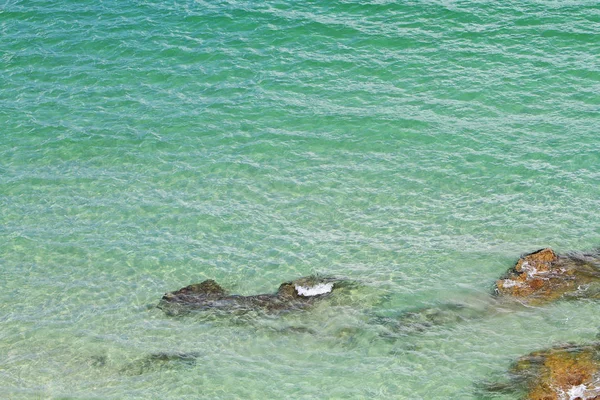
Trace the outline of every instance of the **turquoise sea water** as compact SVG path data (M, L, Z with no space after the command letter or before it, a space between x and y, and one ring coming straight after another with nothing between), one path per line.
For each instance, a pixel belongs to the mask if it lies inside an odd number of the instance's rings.
M404 399L482 399L481 385L503 374L515 357L565 341L584 343L594 340L600 327L600 304L592 301L562 302L536 308L496 305L484 316L416 331L399 331L381 322L413 309L455 302L475 307L490 304L492 283L524 253L549 245L559 252L591 250L600 244L600 5L595 1L341 1L11 1L0 3L0 394L7 399L359 398ZM155 307L163 293L210 278L237 294L273 293L281 282L312 274L342 276L357 283L307 311L280 315L203 313L171 318ZM190 354L167 362L156 354Z

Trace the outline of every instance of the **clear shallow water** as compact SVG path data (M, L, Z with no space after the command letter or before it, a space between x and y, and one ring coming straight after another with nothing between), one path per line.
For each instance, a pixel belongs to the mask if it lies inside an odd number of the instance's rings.
M560 342L594 340L600 326L600 305L594 302L560 303L534 309L515 306L497 306L487 316L418 332L398 333L375 321L417 308L450 302L487 305L492 284L523 253L549 245L560 252L592 249L600 244L600 113L600 8L596 2L355 2L255 3L249 2L7 2L0 6L0 390L8 398L343 398L481 398L478 385L501 374L516 357ZM154 307L163 293L210 277L235 294L273 293L281 282L314 273L347 277L359 283L307 312L277 316L255 314L228 317L209 313L172 319ZM153 353L195 353L195 362L144 362Z

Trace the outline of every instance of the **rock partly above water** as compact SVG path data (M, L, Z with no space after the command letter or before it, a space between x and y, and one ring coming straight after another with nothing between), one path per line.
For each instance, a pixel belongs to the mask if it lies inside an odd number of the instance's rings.
M516 303L503 301L501 299L515 299L524 303L536 305L562 298L568 299L579 298L600 298L600 252L559 255L549 248L545 248L521 257L513 268L509 269L503 277L495 283L496 298L466 303L452 303L420 308L403 312L393 317L376 317L372 319L373 323L384 326L385 330L382 336L394 338L406 334L422 332L436 326L452 324L484 317L506 311L505 307Z
M498 295L515 298L533 304L538 304L562 298L600 298L600 253L558 255L548 247L521 257L513 268L508 271L501 279L497 281L495 290Z
M224 289L213 280L207 280L200 283L187 286L177 291L166 293L161 300L158 307L169 314L178 314L191 310L207 310L212 309L228 311L247 311L252 310L275 311L283 311L304 308L325 297L338 288L340 284L338 280L331 278L304 277L297 280L281 284L277 292L273 294L264 294L245 296L228 294Z
M534 400L600 400L600 344L594 344L585 346L573 345L561 346L546 350L534 352L519 359L510 369L510 384L491 386L491 390L497 392L511 393L525 399Z

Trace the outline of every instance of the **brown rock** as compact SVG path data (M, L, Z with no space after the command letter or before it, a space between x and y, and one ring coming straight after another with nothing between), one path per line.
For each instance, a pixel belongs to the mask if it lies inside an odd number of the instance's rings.
M495 291L498 295L516 298L531 303L542 303L564 297L600 297L600 258L599 253L558 255L548 247L521 257L513 268L508 271L503 278L497 281ZM595 287L590 289L590 285Z
M586 346L568 345L532 353L519 359L510 370L513 382L517 385L514 389L527 392L525 399L536 400L584 399L586 400L600 399L600 345L596 344Z

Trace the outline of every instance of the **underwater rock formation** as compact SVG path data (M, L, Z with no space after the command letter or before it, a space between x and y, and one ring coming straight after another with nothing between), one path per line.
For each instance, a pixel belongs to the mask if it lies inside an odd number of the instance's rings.
M122 369L121 372L131 375L140 375L145 373L176 369L181 368L188 368L196 365L196 360L200 355L200 353L190 352L192 353L171 353L166 352L162 353L158 353L150 354L141 359L132 362Z
M490 304L477 304L448 303L435 306L415 309L403 312L396 316L392 317L386 317L378 316L372 319L371 322L384 327L386 330L379 335L385 338L394 339L403 335L423 332L438 326L453 324L481 318L493 312Z
M327 296L340 285L339 281L333 278L304 277L293 281L281 284L277 292L273 294L263 294L247 296L237 295L230 295L219 285L213 280L207 280L197 284L190 285L174 292L165 293L157 307L169 314L178 314L191 310L207 310L212 309L228 311L247 311L251 310L282 311L304 308Z
M490 386L489 391L509 393L519 396L524 399L535 400L600 400L600 343L582 346L570 344L532 353L517 360L509 371L510 383L502 385Z
M539 304L561 298L600 298L600 253L558 255L548 247L521 257L513 268L508 271L501 279L496 282L495 291L498 295L519 299L532 304Z

